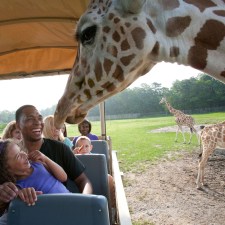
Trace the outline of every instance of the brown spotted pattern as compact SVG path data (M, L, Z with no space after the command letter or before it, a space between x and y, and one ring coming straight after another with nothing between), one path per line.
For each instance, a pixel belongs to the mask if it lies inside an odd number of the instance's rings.
M202 147L202 155L200 161L199 161L197 181L197 188L200 189L204 183L204 170L207 162L210 155L215 151L216 147L223 148L225 148L225 122L222 122L222 123L211 125L204 128L201 132L200 136Z
M112 76L112 77L121 82L124 80L124 76L122 68L118 65L117 65L115 70Z
M106 89L109 93L110 92L114 91L116 87L115 86L112 82L106 82L103 86L102 84L102 88Z
M121 46L121 50L124 51L129 50L131 47L127 39L126 39L122 41Z
M118 56L118 49L114 46L108 46L107 48L107 52L111 54L110 55L114 56L116 59Z
M170 50L170 57L174 58L172 57L178 57L179 55L179 47L171 47Z
M150 51L150 56L157 57L159 54L160 45L158 41L157 41L154 46L151 52Z
M133 54L123 57L122 56L120 60L124 66L127 66L131 64L132 59L136 58L135 57L135 55Z
M179 7L180 5L179 1L177 0L163 0L161 4L162 4L163 11L164 9L165 11L168 10L172 10Z
M156 29L151 20L147 19L147 24L148 26L154 35L156 33Z
M99 60L96 60L95 69L95 74L97 83L98 82L101 80L103 72L102 69L102 65Z
M225 35L225 26L222 22L214 20L208 20L203 26L199 32L194 40L194 44L189 51L188 57L188 61L190 65L197 69L202 70L207 66L207 51L210 50L215 50L219 47L222 40L224 39Z
M215 10L213 11L216 15L220 16L225 17L225 10Z
M144 48L144 42L143 42L146 36L146 33L142 28L138 27L136 28L135 28L131 31L131 35L135 43L135 47L141 50L142 49Z
M207 50L201 46L199 44L198 46L194 46L190 48L188 55L188 64L195 68L199 70L204 70L207 65Z
M189 27L189 26L191 22L191 18L190 16L186 16L184 17L173 17L168 19L166 25L166 35L169 37L174 37L178 36L183 33L186 28Z
M195 0L184 0L184 2L185 2L196 7L202 12L207 9L207 8L216 6L216 5L213 1L209 0L197 0L199 1Z
M111 66L112 68L113 62L111 60L106 58L104 61L103 66L105 71L111 71Z
M195 45L200 45L204 48L208 50L216 50L219 46L222 40L224 39L225 35L225 26L222 22L214 20L207 20L205 24L203 26L195 39Z
M120 38L120 34L116 31L115 31L112 36L112 39L116 42L120 42L121 36Z

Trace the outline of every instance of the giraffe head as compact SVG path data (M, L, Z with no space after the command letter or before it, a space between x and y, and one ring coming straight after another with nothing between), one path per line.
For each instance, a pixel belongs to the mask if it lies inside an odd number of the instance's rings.
M166 98L164 97L162 97L162 98L159 103L159 104L163 104L167 102Z
M55 113L55 127L62 127L65 120L69 123L79 123L86 115L89 109L111 96L121 91L127 87L140 76L147 73L155 64L162 61L169 62L177 62L184 65L189 65L195 68L211 75L225 82L225 71L224 67L225 55L225 18L224 1L220 0L195 1L191 0L164 0L160 1L148 0L91 0L89 7L79 21L76 32L76 38L79 44L77 56L63 95L59 101Z
M127 1L117 0L112 1L92 0L85 14L81 17L77 26L76 34L76 38L79 44L78 49L78 53L64 93L58 103L55 113L55 126L60 128L65 120L69 123L79 123L86 115L89 109L109 97L121 91L131 84L135 80L140 76L148 72L155 62L149 60L149 54L152 52L154 58L154 47L155 43L154 39L150 37L153 32L151 26L141 12L145 0L125 0ZM146 30L150 31L147 34ZM147 42L147 35L149 37Z

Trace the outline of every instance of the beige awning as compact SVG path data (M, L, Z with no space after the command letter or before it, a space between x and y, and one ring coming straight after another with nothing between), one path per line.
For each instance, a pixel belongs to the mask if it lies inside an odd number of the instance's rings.
M10 79L24 77L55 75L62 73L69 73L73 65L76 54L76 48L77 44L74 37L77 22L79 18L88 6L89 0L0 0L0 79Z

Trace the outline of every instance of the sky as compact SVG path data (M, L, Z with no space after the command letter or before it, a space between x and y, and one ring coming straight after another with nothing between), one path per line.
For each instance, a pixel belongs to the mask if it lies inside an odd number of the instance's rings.
M30 78L7 80L0 80L0 111L7 110L14 111L22 105L27 104L31 104L35 106L40 110L48 108L56 104L62 95L68 79L68 75L57 75L57 76ZM170 88L175 80L181 80L188 79L191 77L195 77L202 72L189 67L175 64L167 63L162 62L156 65L150 72L143 76L139 78L134 82L130 86L130 88L136 87L140 87L143 82L150 85L155 82L162 84L162 86Z

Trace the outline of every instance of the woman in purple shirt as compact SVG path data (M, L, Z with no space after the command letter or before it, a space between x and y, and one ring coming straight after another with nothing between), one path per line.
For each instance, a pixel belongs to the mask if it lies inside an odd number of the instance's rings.
M18 196L29 205L33 205L37 199L37 194L58 193L69 193L69 191L63 184L67 179L67 175L61 166L60 166L42 153L38 150L33 152L29 154L29 160L26 152L22 151L18 145L13 141L8 139L0 142L0 179L0 184L7 182L11 182L16 184L20 189Z
M77 138L81 136L86 136L91 140L99 140L98 136L97 136L93 134L91 134L91 129L92 127L90 122L86 119L85 119L80 123L78 125L78 129L81 135L79 136L74 137L73 142L73 146L75 146Z

